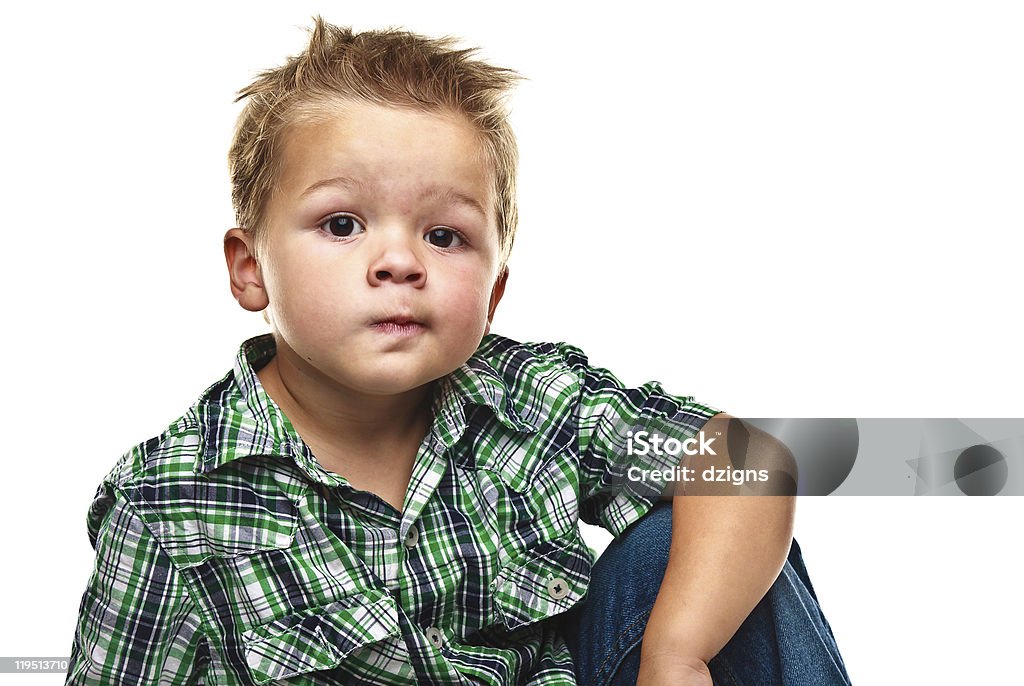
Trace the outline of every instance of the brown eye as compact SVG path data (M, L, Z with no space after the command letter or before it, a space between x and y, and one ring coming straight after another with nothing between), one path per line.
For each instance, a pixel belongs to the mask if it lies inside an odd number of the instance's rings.
M348 237L356 235L365 231L365 227L354 217L347 215L336 215L325 221L320 227L336 237Z
M448 228L439 227L431 230L426 236L426 240L434 246L445 248L457 247L462 244L462 239L456 231Z

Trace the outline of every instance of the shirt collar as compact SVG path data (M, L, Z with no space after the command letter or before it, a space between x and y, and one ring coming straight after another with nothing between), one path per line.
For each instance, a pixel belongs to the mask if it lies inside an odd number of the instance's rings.
M472 405L486 407L502 425L514 431L530 433L538 430L527 408L519 408L513 400L513 394L502 375L490 362L488 356L492 343L500 338L492 335L485 337L475 353L467 362L439 381L435 393L434 416L434 432L445 446L455 444L468 427L467 407Z
M295 457L298 453L296 441L301 442L283 413L263 388L256 374L275 354L276 348L272 335L266 334L246 340L239 348L232 371L202 395L195 408L200 429L200 442L196 467L198 472L208 472L236 459L252 455L273 455Z
M320 466L279 407L263 388L257 373L277 352L272 333L247 339L239 348L232 371L202 395L195 408L200 428L200 442L196 465L196 472L208 472L241 457L263 455L292 457L319 481L335 485L341 482ZM496 337L492 335L484 338L476 353L464 364L436 383L433 404L434 421L431 432L446 447L450 447L464 434L468 424L467 406L476 405L488 408L502 425L514 431L533 432L537 430L525 410L517 410L510 390L498 370L488 362L487 352Z

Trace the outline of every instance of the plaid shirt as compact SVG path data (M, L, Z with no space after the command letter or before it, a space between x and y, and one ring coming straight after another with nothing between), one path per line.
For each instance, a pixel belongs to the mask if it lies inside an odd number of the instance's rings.
M656 382L628 390L605 370L591 367L580 350L562 343L521 344L496 335L487 335L472 359L434 386L432 428L419 447L402 512L322 467L259 382L256 373L276 353L270 334L245 341L233 369L165 432L127 452L102 482L88 513L88 532L97 557L80 609L67 680L76 684L349 684L574 684L573 661L553 622L543 621L574 606L586 593L594 556L579 534L579 521L602 525L617 536L656 502L665 483L624 480L625 467L647 459L651 468L675 467L680 458L652 455L622 459L626 431L670 420L676 432L693 436L716 410L664 393Z

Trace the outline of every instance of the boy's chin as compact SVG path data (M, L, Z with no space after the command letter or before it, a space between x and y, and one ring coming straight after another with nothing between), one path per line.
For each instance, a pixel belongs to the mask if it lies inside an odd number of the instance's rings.
M370 375L360 380L355 388L366 394L376 396L396 396L427 389L431 384L451 371L437 370L417 373L403 370L404 371L393 371Z

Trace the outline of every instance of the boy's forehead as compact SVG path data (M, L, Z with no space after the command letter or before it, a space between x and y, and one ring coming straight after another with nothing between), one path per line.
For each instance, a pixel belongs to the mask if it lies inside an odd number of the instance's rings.
M396 190L395 186L414 187L421 195L478 205L488 213L494 202L493 167L485 150L483 138L465 116L457 113L433 112L363 103L343 103L297 118L286 128L278 150L280 160L278 184L301 196L334 186L357 190L378 192Z

